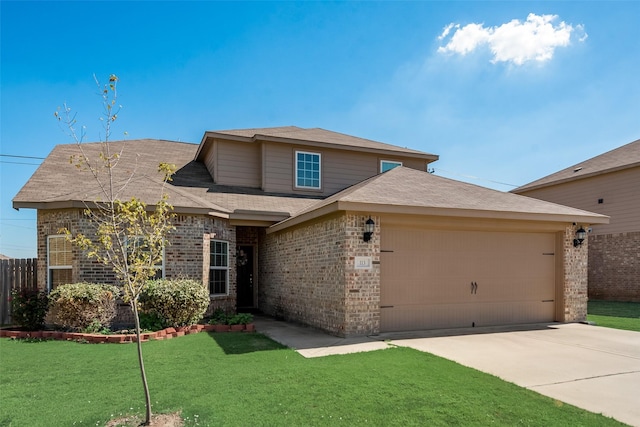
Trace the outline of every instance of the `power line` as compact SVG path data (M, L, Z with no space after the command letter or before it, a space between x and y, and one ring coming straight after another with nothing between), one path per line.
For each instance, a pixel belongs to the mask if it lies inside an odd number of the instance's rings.
M472 179L489 182L496 184L508 186L516 188L516 187L520 187L517 185L506 183L478 177L475 176L462 174L446 170L439 168L434 168L434 172L440 171L454 175Z
M11 164L31 165L41 165L38 163L30 163L18 162L4 161L0 160L0 163Z
M18 155L0 154L0 157L22 158L43 160L46 158L42 157L26 156Z

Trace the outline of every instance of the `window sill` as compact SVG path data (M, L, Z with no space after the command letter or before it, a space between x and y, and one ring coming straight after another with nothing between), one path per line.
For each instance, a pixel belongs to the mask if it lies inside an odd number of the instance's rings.
M304 187L295 187L294 186L293 191L298 192L317 193L323 193L323 189L322 188Z
M229 294L210 294L210 296L209 297L213 299L216 298L224 298L229 297Z

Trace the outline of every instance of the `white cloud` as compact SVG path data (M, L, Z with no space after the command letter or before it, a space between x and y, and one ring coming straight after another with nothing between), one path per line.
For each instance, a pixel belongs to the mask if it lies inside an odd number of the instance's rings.
M516 19L496 27L486 27L482 24L473 23L462 26L453 23L446 26L438 40L449 40L445 45L438 48L438 52L444 54L449 53L465 55L483 46L487 45L493 55L492 62L510 62L517 65L521 65L529 61L544 62L552 59L555 48L570 45L572 32L578 33L578 41L583 42L587 37L582 25L573 26L562 21L556 25L557 15L538 15L530 13L524 23Z

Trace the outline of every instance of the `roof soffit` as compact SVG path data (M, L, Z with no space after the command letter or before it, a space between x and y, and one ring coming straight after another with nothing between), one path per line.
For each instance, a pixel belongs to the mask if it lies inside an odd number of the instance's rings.
M484 218L501 220L505 219L533 221L602 223L608 223L610 217L586 211L513 194L501 192L478 186L444 178L403 167L399 167L366 180L313 205L293 217L271 227L274 231L324 215L331 211L362 211L374 213L391 213L433 216L446 216L466 218Z
M513 212L448 208L390 205L360 202L335 202L317 209L284 220L270 227L267 232L270 233L288 228L339 211L364 212L371 214L394 214L429 217L441 217L465 219L507 220L514 221L531 222L560 223L609 224L609 217L604 215L584 215L552 214Z

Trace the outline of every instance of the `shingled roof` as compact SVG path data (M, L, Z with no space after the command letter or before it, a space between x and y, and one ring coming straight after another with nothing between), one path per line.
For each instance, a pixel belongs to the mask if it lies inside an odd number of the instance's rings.
M198 147L194 144L150 139L109 142L112 152L123 151L113 172L116 188L120 188L117 199L126 200L135 196L149 205L155 204L159 199L162 189L162 176L157 169L160 162L173 163L178 168L172 182L168 183L165 189L176 212L183 213L206 213L226 217L237 211L253 211L275 215L279 219L285 218L305 208L318 200L313 198L289 196L267 193L257 189L221 186L214 183L205 166L193 160ZM13 199L14 208L54 209L71 207L82 208L88 203L107 199L103 194L97 182L88 171L70 164L70 157L80 154L79 147L75 144L57 145L20 191ZM81 146L89 158L96 159L102 146L101 143L85 143Z
M221 138L242 140L246 142L267 141L286 143L294 143L298 142L311 143L338 149L343 149L378 152L383 153L396 153L405 156L413 156L432 161L439 159L437 155L371 140L348 135L319 128L301 128L294 126L262 128L210 131L205 133L198 153L203 152L209 138Z
M507 193L441 177L425 172L404 167L398 167L350 187L311 206L297 215L271 227L272 232L337 210L362 210L380 213L396 213L460 217L465 217L563 222L608 223L607 216L523 196Z
M283 228L337 210L357 210L465 217L517 219L543 221L577 221L594 224L608 222L608 217L543 201L497 191L432 175L428 173L404 167L399 167L364 181L327 198L268 193L259 189L227 186L215 184L204 164L195 159L199 149L198 145L164 140L145 139L109 142L112 151L123 151L113 172L119 199L126 200L135 196L151 206L158 201L162 190L162 175L156 170L161 162L176 164L177 172L165 189L176 213L200 213L238 220L261 221L266 225L277 223L271 230ZM85 204L106 199L90 172L70 165L69 158L80 153L77 144L57 145L12 201L14 208L54 209L65 208L83 208ZM380 143L318 129L305 129L287 127L217 132L241 138L256 138L257 132L270 133L272 137L282 138L288 134L306 140L329 139L331 144L359 144L363 147L394 147ZM90 158L96 158L103 145L99 143L86 143L81 145Z
M561 183L572 181L628 168L640 166L640 139L623 146L579 163L562 170L512 190L513 193L519 193Z

